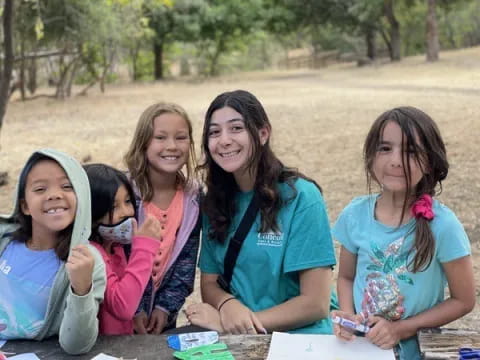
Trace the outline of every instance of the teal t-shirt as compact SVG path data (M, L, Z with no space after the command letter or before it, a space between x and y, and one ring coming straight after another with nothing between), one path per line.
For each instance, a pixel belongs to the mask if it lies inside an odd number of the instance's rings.
M277 219L280 231L277 233L271 232L259 233L261 222L259 213L243 244L234 269L231 284L232 294L252 311L257 312L280 304L300 294L299 278L298 271L318 267L328 267L336 264L326 207L320 191L314 184L303 179L298 179L294 184L297 191L296 197L288 184L280 182L279 187L282 199L288 202L280 209ZM239 193L235 197L237 211L227 235L227 240L223 245L209 238L209 223L207 217L203 218L202 245L199 265L202 272L213 274L223 274L224 259L229 241L236 230L253 196L253 192ZM291 330L297 333L332 333L331 320L327 318L302 328Z
M375 203L378 195L371 195L356 198L343 210L332 230L333 236L351 253L357 255L356 273L353 286L354 305L357 313L363 313L379 315L391 320L408 318L433 307L444 300L444 291L448 281L441 264L466 256L470 254L470 243L462 225L452 211L434 199L433 208L435 216L430 225L435 241L435 250L432 262L425 271L414 273L408 271L407 266L415 255L413 251L409 253L414 241L414 233L415 219L399 227L391 227L378 222L374 216ZM404 360L415 360L421 358L416 337L401 341L399 348L400 358Z

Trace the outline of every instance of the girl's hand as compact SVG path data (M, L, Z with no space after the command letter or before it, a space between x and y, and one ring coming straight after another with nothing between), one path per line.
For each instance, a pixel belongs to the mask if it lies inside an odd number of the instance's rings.
M137 223L134 219L134 236L141 236L153 238L161 240L163 233L160 222L156 218L152 216L147 216L145 220L141 225L141 226L137 228Z
M146 313L142 311L134 317L133 322L134 329L135 333L145 335L143 334L147 334L148 317Z
M354 330L340 325L333 322L334 335L338 338L345 341L351 341L355 339ZM358 324L362 324L363 320L363 316L360 314L353 314L338 310L331 312L331 317L339 316L340 317L353 321Z
M191 324L212 330L214 330L220 333L224 333L224 330L222 326L219 312L214 307L207 303L201 303L197 304L193 304L189 306L184 311L186 316L188 320Z
M383 349L391 349L398 344L401 339L401 333L400 328L402 320L390 321L378 316L370 316L368 320L368 324L372 329L366 334L366 338L374 344L378 346Z
M161 310L157 308L155 309L154 309L150 317L146 331L151 334L158 335L162 332L167 323L168 318L168 314Z
M92 277L94 266L94 258L87 246L88 245L79 245L72 248L66 264L67 273L74 293L79 296L84 296L90 291L92 284Z
M267 333L264 327L255 314L238 300L234 299L227 302L221 307L220 314L221 325L227 334L248 334Z

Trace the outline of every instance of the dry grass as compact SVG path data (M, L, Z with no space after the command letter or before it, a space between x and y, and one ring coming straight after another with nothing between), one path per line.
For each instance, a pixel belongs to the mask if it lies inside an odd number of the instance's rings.
M18 102L10 103L1 136L0 170L9 170L11 182L0 190L0 212L9 211L16 176L29 154L37 148L48 146L66 151L80 159L90 154L94 162L106 162L122 168L122 156L128 146L137 120L142 110L155 101L163 100L177 102L186 108L194 121L195 141L199 142L204 112L213 98L221 92L241 88L254 92L265 106L273 124L273 142L276 152L286 164L298 167L322 185L332 221L351 198L366 191L361 155L362 143L372 121L384 110L399 105L413 105L425 110L437 121L447 144L451 170L440 199L454 210L464 225L471 239L475 259L479 258L480 221L478 216L480 208L479 146L480 122L480 47L443 54L441 61L435 64L426 64L423 57L408 58L397 64L381 64L360 69L351 64L344 64L316 71L304 70L295 71L240 74L200 83L182 81L137 85L110 86L103 95L93 91L86 97L78 97L64 102L42 99L24 103ZM477 310L454 326L477 327L480 311L477 304ZM478 296L480 267L475 265ZM199 299L197 290L193 299Z

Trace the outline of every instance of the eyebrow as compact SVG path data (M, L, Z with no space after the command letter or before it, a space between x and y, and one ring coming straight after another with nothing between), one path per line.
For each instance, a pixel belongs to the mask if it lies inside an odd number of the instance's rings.
M39 179L38 179L31 182L31 186L32 185L39 183L44 183L49 181L49 179L43 178ZM69 180L68 176L63 176L56 179L61 181L66 180L70 182L70 178Z
M245 121L241 118L234 118L226 121L228 122L226 123L232 123L238 121L244 122ZM220 124L213 122L212 123L211 121L210 126L217 125L215 126L220 126Z

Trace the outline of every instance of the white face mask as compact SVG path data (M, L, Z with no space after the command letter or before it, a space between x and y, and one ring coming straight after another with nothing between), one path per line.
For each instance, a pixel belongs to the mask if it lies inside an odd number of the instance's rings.
M134 217L129 217L116 224L112 225L108 225L100 224L97 230L99 234L105 241L109 241L125 245L131 244L132 240L133 233L134 227Z

